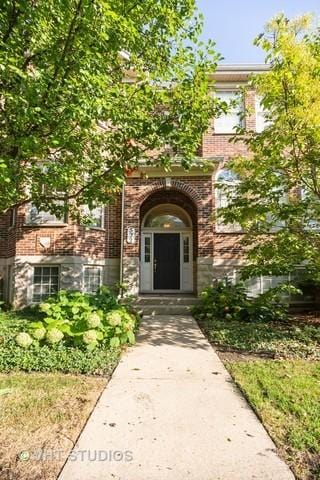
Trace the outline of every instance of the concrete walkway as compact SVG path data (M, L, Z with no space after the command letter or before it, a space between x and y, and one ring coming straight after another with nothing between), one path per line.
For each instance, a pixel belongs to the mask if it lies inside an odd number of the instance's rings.
M221 362L202 334L192 316L158 316L144 318L137 345L125 354L100 399L80 437L77 445L78 453L66 463L58 480L275 480L294 480L292 473L282 460L277 456L274 445L256 416L239 393Z

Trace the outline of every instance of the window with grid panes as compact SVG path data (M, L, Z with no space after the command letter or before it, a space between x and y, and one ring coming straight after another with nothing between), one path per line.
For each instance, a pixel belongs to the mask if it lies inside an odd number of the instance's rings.
M99 288L102 284L102 267L93 266L89 266L84 268L84 291L87 293L96 293Z
M34 267L33 276L33 290L32 301L35 303L39 303L51 296L55 294L59 289L59 266L38 266Z

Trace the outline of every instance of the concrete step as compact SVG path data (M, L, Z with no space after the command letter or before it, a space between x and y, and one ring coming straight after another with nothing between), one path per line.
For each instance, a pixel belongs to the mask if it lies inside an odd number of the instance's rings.
M192 306L198 303L199 299L195 296L186 294L187 295L162 295L139 295L135 301L135 305L139 312L143 315L190 315Z
M138 311L143 315L152 315L150 316L159 315L190 315L191 313L192 305L138 305Z
M136 305L144 305L142 306L153 305L193 305L199 302L198 298L194 296L176 296L178 297L172 296L139 296L135 301Z
M136 299L135 304L138 310L143 315L190 315L192 306L196 304L199 300L196 296L192 295L141 295Z

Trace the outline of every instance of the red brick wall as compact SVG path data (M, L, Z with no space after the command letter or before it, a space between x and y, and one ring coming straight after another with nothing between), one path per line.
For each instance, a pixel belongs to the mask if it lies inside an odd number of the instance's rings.
M82 227L71 221L68 222L68 226L44 226L38 227L25 225L25 208L20 208L17 214L15 225L10 228L10 212L4 215L0 215L0 258L8 258L17 255L56 255L85 256L99 259L106 258L120 258L121 232L121 195L116 200L105 208L105 230L93 229ZM49 248L43 248L39 243L39 237L49 237L51 240Z
M16 218L15 233L15 255L56 255L87 256L93 258L101 259L105 257L106 230L102 229L91 229L75 224L71 220L67 226L40 226L42 227L28 226L25 223L25 208L20 208ZM46 237L50 238L50 246L46 248L40 245L40 237Z
M168 201L174 202L186 209L193 220L194 226L194 255L201 256L214 256L218 258L235 259L242 255L239 241L242 235L215 233L211 215L214 207L213 179L209 176L200 176L194 177L172 177L172 187L166 190L164 178L128 178L125 190L125 227L134 227L136 231L136 241L134 245L130 245L124 240L124 256L139 256L139 237L141 216L157 202ZM107 258L119 258L121 249L121 214L122 200L120 195L114 202L105 208L105 230L87 229L70 221L67 227L25 227L25 213L23 208L19 209L15 227L10 227L10 213L0 216L0 259L18 255L58 255L85 256L98 259ZM237 154L248 154L244 143L230 143L231 135L213 134L213 123L204 137L199 153L206 158L213 157L222 157L222 162ZM250 108L252 113L246 118L246 128L255 129L254 91L249 91L245 101ZM51 238L50 247L46 249L39 245L39 236ZM171 197L163 192L170 192Z
M10 221L10 215L11 214L7 213L4 215L0 216L0 258L7 258L8 256L8 240Z
M180 191L169 189L162 189L151 194L143 203L140 208L140 228L142 223L144 216L154 207L161 204L174 204L180 207L186 211L189 215L191 219L192 223L193 231L193 259L195 260L197 255L198 249L198 229L197 212L197 208L196 204L192 201L190 201L190 197L186 195Z
M11 226L12 222L13 211L11 210L6 213L7 214L0 215L0 258L9 258L15 255L16 247L16 230L14 226Z
M160 203L174 203L185 209L193 221L194 256L214 256L222 259L235 259L241 257L240 234L225 233L216 233L212 218L212 214L214 207L214 188L212 176L201 176L197 177L173 177L172 182L172 188L166 190L163 178L147 179L128 179L125 196L125 230L130 226L136 229L136 244L130 245L124 242L124 256L139 256L139 237L140 225L143 217L151 208ZM105 230L88 229L72 223L63 227L33 227L25 226L25 214L21 208L18 214L15 227L9 227L10 218L9 214L0 217L0 246L1 257L5 258L17 255L57 255L86 256L97 259L108 258L119 258L121 247L121 196L113 203L106 207L105 216ZM49 237L51 240L49 248L42 248L39 242L39 237Z
M215 259L232 260L238 260L243 258L243 249L240 243L242 238L242 234L228 233L214 233L214 255Z
M200 148L200 155L206 158L215 157L231 157L235 155L244 155L248 154L247 147L241 142L234 143L230 141L234 136L234 134L214 134L214 121L213 119L208 130L205 134L204 133L202 144ZM245 125L248 130L255 130L256 126L255 111L255 94L253 90L249 90L247 94L245 102L249 112L245 120Z
M197 215L198 246L197 256L212 256L213 252L213 225L211 220L213 192L212 180L210 176L199 176L195 177L175 177L171 179L171 187L165 187L165 179L161 178L154 178L146 179L134 178L128 179L125 191L125 216L126 228L131 227L135 228L136 236L136 240L135 244L128 244L125 240L124 245L124 256L134 257L139 256L139 233L141 220L146 211L148 205L147 200L149 196L150 199L150 209L153 205L152 199L153 195L161 203L166 203L166 192L169 191L175 192L176 198L173 194L168 198L176 202L180 205L189 201L190 204L188 208L191 217L195 218L195 211ZM161 200L161 192L163 192L163 196ZM179 192L181 192L179 200Z
M106 237L105 254L106 258L120 258L121 250L121 218L122 198L121 194L115 201L106 208L105 224L106 232Z

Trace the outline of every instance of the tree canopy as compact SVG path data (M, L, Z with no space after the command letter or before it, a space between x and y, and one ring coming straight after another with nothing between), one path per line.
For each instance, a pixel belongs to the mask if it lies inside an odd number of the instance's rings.
M92 208L97 204L104 204L118 192L128 171L137 168L141 160L168 168L173 160L180 161L186 168L192 162L203 132L207 129L210 118L219 111L219 103L211 96L208 74L213 71L219 58L211 41L205 46L198 39L202 23L195 9L195 0L2 0L0 7L0 211L32 201L36 207L57 213L66 208L75 213L78 206L85 204Z
M237 132L249 148L249 156L233 158L230 166L241 178L229 206L221 211L221 215L225 222L239 222L245 234L243 241L247 248L248 266L244 271L244 277L259 274L274 274L279 275L295 270L296 266L303 265L313 278L320 278L320 30L311 17L307 15L291 20L286 19L284 15L278 15L267 25L265 33L256 38L256 44L265 50L270 69L267 73L253 76L248 88L254 88L261 99L265 112L266 125L262 133L250 132L241 127Z

